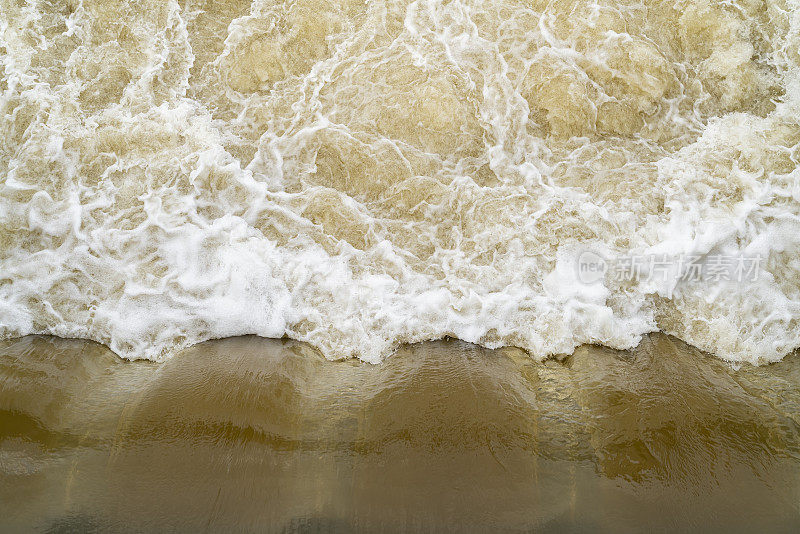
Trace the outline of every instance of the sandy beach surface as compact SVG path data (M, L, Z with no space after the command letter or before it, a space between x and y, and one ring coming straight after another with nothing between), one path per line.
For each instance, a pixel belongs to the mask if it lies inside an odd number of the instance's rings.
M11 532L273 531L277 532L602 531L660 530L791 531L800 528L800 359L795 354L771 366L735 369L668 336L652 335L631 352L584 346L566 359L537 362L515 348L493 351L454 340L406 346L378 366L352 360L331 363L300 342L247 337L211 341L186 350L165 363L123 361L98 343L30 336L0 344L0 530Z

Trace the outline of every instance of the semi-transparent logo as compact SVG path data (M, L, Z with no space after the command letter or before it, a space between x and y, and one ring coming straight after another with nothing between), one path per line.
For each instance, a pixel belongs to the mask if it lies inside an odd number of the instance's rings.
M618 282L666 282L672 280L688 282L719 282L723 281L744 282L757 280L764 261L761 256L712 254L704 255L696 255L682 254L673 256L667 255L631 255L608 259L593 251L585 251L579 255L577 264L578 278L582 283L591 284L601 280L610 280Z

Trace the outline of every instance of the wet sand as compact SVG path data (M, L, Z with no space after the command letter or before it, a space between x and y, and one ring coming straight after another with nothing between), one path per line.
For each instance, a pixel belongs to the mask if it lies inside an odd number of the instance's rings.
M123 361L97 343L33 336L0 344L0 530L57 532L226 531L322 532L475 531L634 531L638 530L795 531L800 527L800 357L796 354L768 367L735 369L669 337L653 334L632 352L585 346L563 361L535 362L519 350L489 350L452 340L407 346L377 366L354 361L330 362L299 342L251 337L233 338L198 345L161 364Z

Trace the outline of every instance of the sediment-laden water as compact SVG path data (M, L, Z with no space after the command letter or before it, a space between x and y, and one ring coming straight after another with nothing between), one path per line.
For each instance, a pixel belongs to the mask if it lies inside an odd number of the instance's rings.
M775 362L800 345L800 7L795 0L557 1L522 0L326 1L0 0L0 336L7 338L37 333L96 340L125 358L163 360L180 349L211 338L248 334L308 341L332 360L353 356L376 363L402 344L451 336L488 347L517 346L537 357L570 353L583 342L630 349L648 332L660 330L730 361ZM587 282L576 267L586 251L604 258L664 258L669 266L662 277L614 277L610 271ZM686 258L713 267L712 259L758 258L753 276L691 278L678 265Z

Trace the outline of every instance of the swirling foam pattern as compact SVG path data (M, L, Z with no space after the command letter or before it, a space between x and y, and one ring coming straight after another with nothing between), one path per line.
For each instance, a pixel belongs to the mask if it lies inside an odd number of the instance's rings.
M542 358L589 342L622 349L635 346L645 332L662 330L730 361L773 362L800 345L800 4L794 0L634 0L416 0L254 0L0 0L0 337L40 333L97 340L127 358L164 359L177 350L206 339L250 333L308 341L330 358L356 357L376 363L401 344L451 336L490 347L514 345ZM762 268L748 280L630 280L608 276L588 285L577 279L576 256L587 248L607 255L743 255L764 257Z

